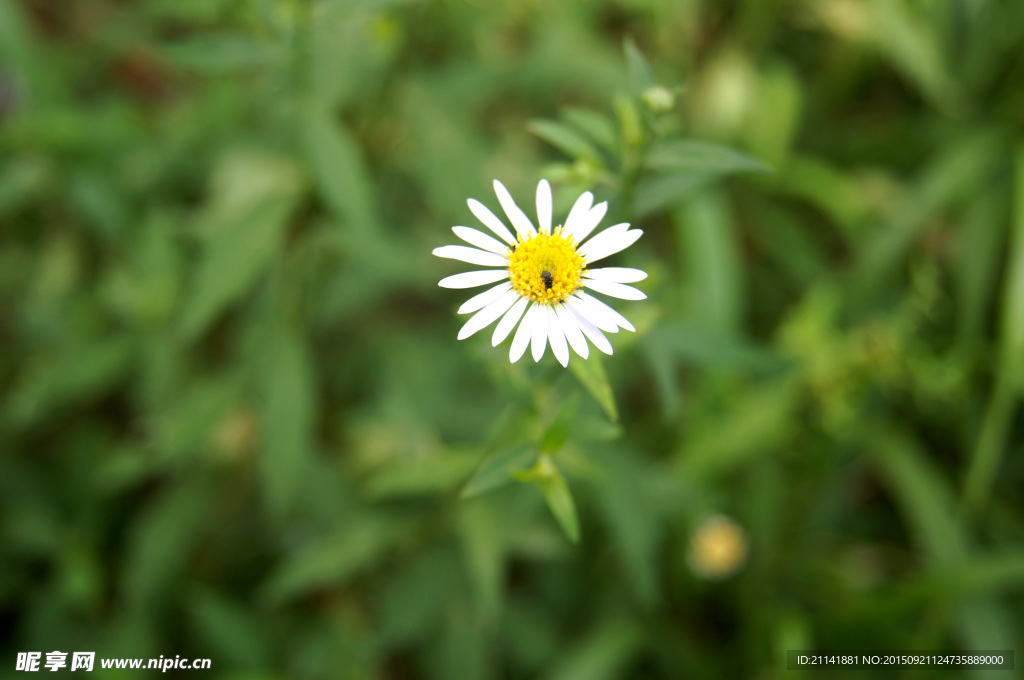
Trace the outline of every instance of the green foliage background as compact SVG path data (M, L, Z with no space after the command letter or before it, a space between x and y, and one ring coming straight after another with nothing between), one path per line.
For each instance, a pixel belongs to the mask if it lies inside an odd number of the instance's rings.
M786 649L1005 649L1021 647L1024 571L1024 425L1019 410L1024 364L1024 3L1013 0L643 0L542 2L522 0L0 0L0 664L11 672L17 651L96 651L100 657L211 657L211 678L772 678L784 675ZM474 223L464 201L473 196L496 208L489 181L499 177L526 207L541 176L555 181L557 216L587 187L646 235L613 263L647 269L647 302L618 304L639 331L612 336L616 354L563 371L552 358L513 365L482 336L456 342L462 293L437 288L437 280L460 269L429 251L453 240L449 226ZM746 568L722 583L700 580L687 565L688 538L703 515L731 514L751 539ZM519 480L542 449L557 468L557 483ZM554 493L564 523L578 512L579 543L569 543L539 491Z

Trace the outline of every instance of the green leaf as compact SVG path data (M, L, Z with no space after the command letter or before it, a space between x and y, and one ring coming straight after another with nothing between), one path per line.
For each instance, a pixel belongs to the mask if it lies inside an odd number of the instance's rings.
M948 61L945 56L951 47L942 44L940 31L936 30L937 24L926 12L914 12L905 0L870 0L866 6L871 15L872 35L894 66L904 72L926 97L941 105L949 105L955 99L952 90L954 83L946 70Z
M866 286L878 286L886 275L892 271L923 231L933 224L936 216L947 207L976 194L979 189L987 184L1002 155L1002 144L999 138L987 131L980 131L948 144L937 153L937 157L928 165L890 223L864 246L854 279Z
M207 508L212 497L208 485L197 482L172 487L160 494L135 515L130 531L121 584L125 600L137 613L151 615L157 607L173 594L172 584L183 576L192 548L200 538L200 533L208 515Z
M700 367L719 367L761 371L784 368L786 359L769 349L749 344L742 337L724 337L708 332L698 324L665 321L661 323L643 338L643 343L658 352L667 354L685 363Z
M291 509L303 491L303 482L310 469L314 451L314 424L318 407L313 363L303 339L295 332L282 331L272 334L266 344L262 368L263 424L262 441L261 474L264 488L271 506L279 515Z
M1010 234L1006 277L1004 281L999 340L1000 345L999 368L995 386L969 464L964 489L964 505L969 514L977 515L988 499L1004 455L1015 406L1015 396L1024 386L1021 379L1024 374L1024 147L1018 147L1016 154L1014 173L1014 210Z
M990 265L999 258L1007 220L1006 207L1009 203L1005 184L999 183L994 187L980 193L971 203L966 212L958 239L958 246L955 257L957 320L957 328L961 342L971 344L980 342L989 317L999 272ZM1024 186L1017 192L1024 200ZM1004 307L1005 313L1010 313L1009 307Z
M1017 149L1014 171L1014 210L1009 242L1007 269L1003 290L1002 311L1000 322L1000 365L995 387L974 448L967 473L964 490L964 504L969 513L977 516L988 499L1004 455L1015 406L1015 396L1024 386L1021 380L1024 369L1024 146Z
M941 596L952 598L957 598L973 594L999 594L1005 591L1018 590L1024 585L1024 552L1017 550L1008 550L1003 552L982 556L975 556L953 566L935 570L925 578L919 587Z
M270 577L262 588L261 598L269 604L277 605L308 594L318 589L342 586L361 571L378 561L381 555L393 545L401 534L395 525L377 516L357 516L347 518L344 527L332 534L315 540L298 551L284 562Z
M289 220L297 204L303 184L299 169L288 160L250 151L230 154L224 158L214 178L213 197L198 228L198 234L202 240L202 257L193 287L191 299L184 312L181 324L187 337L197 337L228 306L245 294L264 273L281 246Z
M86 341L80 345L67 348L57 356L52 357L40 355L31 358L22 369L22 374L12 391L6 415L16 424L25 425L36 422L61 406L89 401L102 395L130 372L136 348L133 339L125 334Z
M155 423L155 443L160 455L170 459L193 457L210 445L215 429L231 406L236 403L241 395L241 386L236 375L221 375L208 378L196 377L180 397L168 407L161 412Z
M263 633L259 617L243 603L234 601L218 591L207 588L197 587L186 602L193 626L205 645L209 645L218 657L223 659L225 663L246 668L264 668L269 662L268 639Z
M262 40L239 35L203 35L179 42L163 45L158 49L167 59L178 66L209 75L225 75L247 70L268 68L282 63L287 53L281 46Z
M1006 277L1003 294L1000 336L1002 370L1012 372L1014 379L1019 379L1021 367L1024 363L1024 144L1017 148L1014 168L1013 199L1014 210L1010 235Z
M560 111L560 116L569 124L581 131L606 151L613 154L617 151L618 143L614 124L606 115L587 109L568 107Z
M644 644L644 634L633 621L623 618L614 618L601 621L585 634L582 639L570 647L562 649L554 663L551 672L544 676L545 680L612 680L623 676L629 662L640 650Z
M467 569L476 593L481 622L492 626L498 619L505 579L505 563L504 526L507 520L487 498L460 505L458 528Z
M579 401L579 395L577 394L564 401L561 408L542 436L540 442L540 449L542 453L555 453L565 444L574 421Z
M631 88L635 93L640 93L656 83L655 79L645 58L631 37L627 37L623 42L623 49L627 64L629 80Z
M646 138L645 128L640 110L635 99L619 92L613 99L613 106L619 125L621 137L625 143L627 151L637 152L642 147Z
M682 466L688 476L700 477L720 474L733 469L754 457L773 453L789 439L795 430L793 416L800 396L799 383L794 377L787 375L748 393L730 403L728 414L715 420L713 424L690 434L686 442Z
M1002 372L996 379L993 393L986 408L977 437L972 448L971 456L964 481L963 498L964 509L970 516L977 517L985 506L998 473L998 469L1003 457L1015 410L1014 390L1008 372Z
M800 132L800 118L805 96L800 79L795 69L784 62L767 65L761 76L757 95L759 103L757 111L749 125L748 140L750 150L773 167L782 167L791 152L795 138Z
M460 495L460 499L467 500L501 487L515 480L515 472L527 469L535 459L536 455L535 449L531 444L522 442L500 448L485 457L473 475L465 485Z
M613 393L601 360L597 353L593 351L588 359L584 360L578 357L570 362L569 368L584 387L594 398L613 422L618 422L618 414Z
M470 452L445 451L444 454L427 456L410 460L397 459L383 466L372 474L366 483L366 491L372 498L398 498L445 493L457 487L466 477L477 463L477 454Z
M306 153L314 169L320 195L336 217L349 229L362 233L375 231L378 219L372 182L357 142L346 128L326 110L317 106L310 106L307 110L303 132Z
M770 168L760 161L731 148L707 142L689 139L670 139L653 144L645 160L645 167L654 172L663 173L684 171L717 175L722 175L739 172L768 172Z
M535 483L539 484L549 508L569 540L573 543L578 543L580 535L578 518L576 508L569 488L562 475L548 457L544 456L538 463L540 469Z
M951 491L936 469L929 463L919 444L908 435L898 431L871 431L865 443L876 467L891 490L910 530L925 553L938 565L950 565L960 563L967 554L966 540L956 519Z
M739 335L745 308L743 293L745 288L742 276L743 268L737 244L739 240L727 203L719 194L708 191L694 197L679 209L673 216L683 256L680 269L684 274L684 294L688 304L689 315L697 326L707 329L713 335L724 338Z
M574 159L598 163L600 159L600 155L590 142L571 128L559 122L550 120L537 119L529 122L527 129L535 135L548 142Z
M678 205L715 180L718 176L713 173L694 171L686 171L661 176L647 177L641 180L636 187L633 203L633 213L639 218L647 217Z
M662 527L653 504L650 490L656 486L651 473L655 468L642 464L633 451L613 449L599 459L605 473L603 477L602 492L599 497L620 551L629 583L639 601L647 608L654 608L658 597L658 549L662 532Z

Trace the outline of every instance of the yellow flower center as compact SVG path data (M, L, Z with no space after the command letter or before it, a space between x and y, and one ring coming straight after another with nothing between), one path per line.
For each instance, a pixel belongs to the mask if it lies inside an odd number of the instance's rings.
M517 292L533 301L549 305L562 302L577 289L584 269L584 260L577 252L572 236L563 236L561 225L550 235L541 233L518 243L510 252L509 272L512 284Z

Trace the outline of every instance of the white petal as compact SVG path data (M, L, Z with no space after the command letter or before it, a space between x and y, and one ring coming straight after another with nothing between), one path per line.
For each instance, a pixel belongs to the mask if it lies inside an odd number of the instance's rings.
M489 209L477 200L470 198L467 203L472 212L482 223L503 240L510 245L515 244L515 239L512 234L500 219L495 216Z
M578 291L576 294L579 299L588 304L590 310L600 314L604 317L613 321L617 326L635 333L635 327L623 316L615 310L600 300L589 295L582 291Z
M546 179L542 179L538 184L536 197L539 231L546 234L551 234L552 206L552 193L550 185Z
M547 333L548 319L545 307L544 305L537 305L537 310L534 315L531 343L531 349L533 357L537 363L544 354L547 343Z
M501 255L506 255L508 250L507 246L495 239L475 229L463 226L456 226L451 229L461 239L481 249Z
M547 306L547 319L548 339L552 348L553 353L558 361L565 367L568 367L569 357L569 352L566 338L556 313L552 307Z
M591 233L604 217L607 211L608 206L607 202L603 202L593 207L581 220L576 223L573 235L577 244L582 243Z
M568 298L565 303L579 317L587 319L595 326L608 333L617 333L619 329L614 318L603 313L602 309L593 309L590 302L584 300L579 297L579 291L575 296Z
M611 345L598 328L585 318L575 311L571 306L570 311L574 316L579 324L581 330L597 348L606 354L612 355L613 351Z
M516 204L510 193L499 180L494 179L494 189L497 196L502 207L520 236L524 238L532 237L536 235L536 230L533 225L525 214Z
M532 336L536 310L539 305L533 304L527 311L520 324L511 344L509 357L511 363L517 362L523 355Z
M589 352L589 347L576 319L572 312L562 304L554 308L560 324L569 344L576 353L584 359L588 358Z
M471 298L461 305L457 311L460 315L474 312L481 309L495 300L505 292L512 289L511 283L506 281L490 289Z
M468 320L458 333L458 339L461 340L469 337L492 323L508 310L519 297L518 292L508 291L496 300L489 304Z
M508 258L497 254L465 246L450 245L436 248L432 251L435 256L462 261L471 264L485 266L504 267L508 265Z
M566 234L570 235L574 235L578 223L585 218L593 203L593 193L586 191L577 199L565 221L564 226ZM579 239L575 240L579 243Z
M618 283L607 281L601 281L589 280L584 282L584 286L589 289L605 295L621 299L630 300L642 300L647 298L646 294L634 287Z
M602 281L609 281L617 283L632 283L647 279L647 273L639 269L616 267L601 268L586 270L583 274L584 279L588 279Z
M499 270L487 270L467 272L453 275L445 278L440 281L438 285L443 288L460 289L471 288L494 283L500 280L508 278L509 274L507 269L501 269Z
M527 298L521 297L505 314L495 328L492 338L492 346L496 346L505 340L514 327L516 323L522 316L528 302Z
M617 225L605 230L594 237L580 248L580 253L588 264L621 251L633 244L643 234L642 230L628 230L628 225Z

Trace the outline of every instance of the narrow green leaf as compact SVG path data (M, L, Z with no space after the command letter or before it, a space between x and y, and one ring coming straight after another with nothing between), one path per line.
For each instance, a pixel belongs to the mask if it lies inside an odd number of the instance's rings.
M130 371L136 347L131 337L119 335L86 341L53 358L41 354L28 361L11 394L6 416L19 425L36 422L60 406L81 402L100 396Z
M619 125L621 136L626 146L627 152L637 153L645 143L646 135L642 116L635 99L623 93L619 93L613 99L613 106Z
M623 49L627 64L629 80L631 88L635 93L639 93L651 86L656 82L647 61L631 37L626 37L623 43Z
M311 460L314 454L313 428L317 405L313 363L303 340L296 332L281 331L272 335L266 345L262 378L263 414L261 472L263 486L271 507L280 515L291 509L303 490L303 480L311 468Z
M479 499L460 505L458 527L467 569L476 593L480 618L486 625L493 625L497 620L501 603L505 572L504 524L508 519L501 516L496 507L486 499Z
M968 468L964 490L964 505L969 514L977 516L987 501L1004 455L1015 404L1015 396L1024 386L1021 381L1024 365L1024 147L1019 147L1016 153L1014 172L1013 218L1009 237L1007 271L1003 289L1002 311L1000 321L1000 349L998 378Z
M633 213L639 218L646 217L676 206L688 199L694 194L717 178L717 174L697 171L685 171L660 176L646 177L639 182L636 188L633 204Z
M1006 207L1009 203L1005 184L1000 183L993 188L982 192L972 201L965 215L962 228L958 235L955 262L958 333L961 341L970 344L980 342L992 307L991 302L996 292L995 286L999 272L991 263L998 260L1007 220Z
M274 66L282 62L287 53L282 46L262 40L239 35L226 35L204 35L188 39L180 42L162 45L159 50L167 59L178 66L209 75L224 75L246 70L259 69Z
M1001 334L1000 341L1002 353L1001 361L1004 369L1013 372L1015 380L1020 378L1019 371L1024 362L1024 146L1020 146L1016 151L1013 191L1013 217L1009 243L1009 251L1005 284L1002 303Z
M927 460L919 445L905 433L893 431L873 431L865 441L868 452L892 492L910 530L915 536L923 551L938 565L951 565L961 562L967 553L966 539L955 517L952 494L946 482Z
M1005 591L1021 589L1024 585L1024 552L1017 550L983 556L975 556L962 563L933 572L923 582L921 587L931 592L947 597L957 598L970 594L999 594Z
M596 625L577 643L561 651L554 663L551 672L544 676L545 680L610 680L621 677L631 658L640 650L644 643L644 634L633 621L621 617L602 621Z
M200 531L204 524L210 499L210 489L200 483L191 483L170 488L156 497L142 511L137 513L131 527L121 583L125 600L136 612L151 615L157 606L173 594L172 584L182 577L192 548L200 538Z
M695 173L706 173L718 175L740 172L768 172L769 168L762 162L734 149L712 143L689 139L670 139L653 144L646 158L645 167L649 170L661 173L687 171Z
M655 485L650 472L652 468L640 463L634 452L612 449L598 459L604 470L602 490L599 498L618 545L629 583L640 602L650 609L656 604L658 593L657 551L662 532L662 527L650 491Z
M279 567L263 586L261 597L269 604L277 605L326 587L340 587L362 570L377 561L382 553L393 545L399 534L395 526L375 516L349 517L344 527L332 535L316 541L299 550Z
M242 603L231 600L224 593L208 588L197 588L185 602L193 625L205 644L227 663L245 668L264 668L269 662L268 655L267 638L263 631L260 618Z
M226 155L214 177L212 199L200 221L197 232L202 241L202 257L194 283L191 299L185 309L181 323L187 337L196 337L229 305L245 294L264 273L280 248L291 215L297 204L303 184L299 169L290 161L256 152L239 152Z
M473 475L465 485L460 495L463 501L496 489L515 480L515 472L527 469L533 462L536 456L535 448L530 443L517 443L500 448L485 457Z
M569 365L570 369L584 387L598 403L612 422L618 422L618 414L613 393L601 360L595 351L586 361L578 357L573 359Z
M572 543L578 543L580 534L578 518L575 504L568 486L560 472L549 457L544 456L538 463L538 475L534 482L540 486L550 510L558 522L563 531Z
M462 452L449 450L437 455L432 455L410 460L396 460L382 466L371 475L366 484L366 491L372 498L398 498L437 494L449 492L460 484L477 464L477 455L472 452Z
M947 60L945 56L950 48L942 46L941 33L936 28L939 23L929 19L926 14L913 11L905 0L871 0L865 5L871 16L872 35L893 64L907 75L926 97L939 104L948 105L955 98L952 90L954 83L947 71Z
M560 112L561 117L569 124L581 131L602 148L610 153L615 153L618 145L614 123L606 115L587 109L568 107Z
M963 496L963 506L968 515L976 518L985 506L1004 454L1015 408L1014 390L1007 374L1002 374L997 377L994 390L985 412L978 435L973 447L964 483Z
M182 395L160 413L155 423L155 445L160 455L169 459L192 457L202 452L211 442L215 429L231 406L236 403L241 394L241 386L236 376L220 375L208 378L196 377Z
M540 449L542 453L555 453L563 446L569 435L579 403L579 393L564 401L561 408L542 436L540 442Z
M372 183L361 152L354 138L342 124L326 110L317 106L310 106L306 112L303 134L307 155L314 169L320 195L336 217L348 228L357 232L373 232L379 222Z
M702 476L719 474L731 470L754 457L774 452L787 441L794 431L794 413L800 393L798 380L788 375L747 394L730 404L730 413L716 420L713 426L694 432L688 437L681 463L687 476Z
M572 158L596 163L600 162L600 154L587 139L568 126L553 120L536 119L529 122L527 128L530 132L551 144Z
M979 188L986 185L1003 151L999 138L984 130L945 146L924 171L907 199L889 224L866 244L861 254L855 279L868 286L879 284L901 259L924 230L932 224L935 216L942 210L961 201L966 197L975 195Z
M684 274L684 295L688 302L688 311L695 324L720 337L736 336L740 332L745 306L743 296L745 286L742 278L743 268L737 244L739 239L726 201L718 193L704 192L684 204L673 216L682 252L681 270Z

